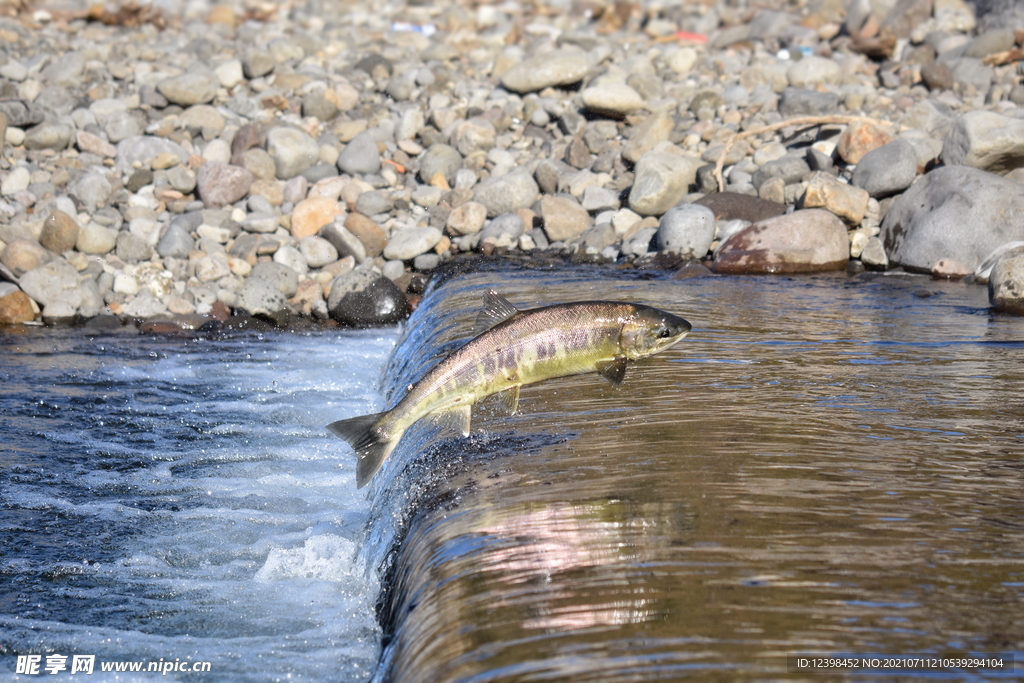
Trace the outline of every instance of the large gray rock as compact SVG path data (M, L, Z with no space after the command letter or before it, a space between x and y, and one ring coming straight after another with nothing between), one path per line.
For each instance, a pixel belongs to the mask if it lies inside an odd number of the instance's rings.
M853 174L852 184L865 190L871 197L882 198L901 192L910 186L916 178L918 165L917 153L913 145L904 140L897 140L870 151L862 157Z
M275 287L286 297L293 297L298 289L298 274L290 268L280 263L274 262L261 262L252 268L249 279L263 279Z
M689 191L690 186L694 183L697 171L704 163L700 158L674 154L670 152L654 150L643 154L635 166L634 183L629 195L629 204L631 209L641 215L661 215L680 202Z
M572 50L557 50L524 60L507 70L501 78L502 85L508 90L522 94L537 91L547 87L573 84L583 79L590 67L590 61L584 52Z
M24 274L20 279L21 289L40 305L45 306L61 298L64 293L78 288L79 282L79 276L75 268L63 259L56 259Z
M990 305L997 310L1012 313L1019 315L1024 315L1024 248L1019 248L1003 255L996 263L992 270L989 280L988 287Z
M943 143L942 158L946 165L964 165L1002 174L1024 165L1024 120L1005 116L991 111L978 110L966 113L957 120L946 135Z
M367 268L357 268L347 273L339 276L333 280L328 301L328 309L330 317L343 325L355 327L366 327L398 323L409 315L409 306L405 294L388 278Z
M715 235L715 213L708 207L696 204L687 204L670 209L662 216L657 233L658 242L660 250L691 258L703 258L708 252Z
M846 228L840 219L830 212L820 209L808 209L763 220L747 227L728 238L715 252L714 271L724 273L784 273L838 270L845 267L849 259L849 244Z
M1024 186L994 174L966 166L949 166L936 169L921 178L894 202L884 218L880 235L891 263L913 271L928 272L942 259L953 260L973 270L1001 245L1024 238Z
M481 183L475 188L473 200L487 207L488 216L492 217L507 213L513 213L519 209L528 208L535 202L539 193L539 188L533 177L524 170L520 169L502 176L489 178Z

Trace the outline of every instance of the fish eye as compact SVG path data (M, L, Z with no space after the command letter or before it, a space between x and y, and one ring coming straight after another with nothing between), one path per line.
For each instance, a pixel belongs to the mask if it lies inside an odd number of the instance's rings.
M658 330L658 338L667 338L672 336L672 330L665 325Z

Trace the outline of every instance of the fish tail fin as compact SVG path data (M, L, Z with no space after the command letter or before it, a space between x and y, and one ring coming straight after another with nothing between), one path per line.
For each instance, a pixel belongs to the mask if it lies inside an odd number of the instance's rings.
M326 426L329 431L348 442L356 452L357 460L357 488L363 488L376 473L401 438L401 433L389 438L376 427L385 413L375 413L337 421Z

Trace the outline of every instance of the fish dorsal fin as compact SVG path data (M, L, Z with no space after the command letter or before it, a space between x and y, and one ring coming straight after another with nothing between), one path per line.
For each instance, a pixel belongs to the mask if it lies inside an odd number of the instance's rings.
M596 364L598 372L605 378L617 386L623 381L625 375L627 360L625 356L618 356L609 361L601 361Z
M514 316L519 312L517 308L494 290L488 290L484 296L484 308L478 313L474 330L474 334L479 334Z
M514 415L518 407L520 391L520 386L517 385L496 394L497 400L497 407L496 412L502 415L507 416Z

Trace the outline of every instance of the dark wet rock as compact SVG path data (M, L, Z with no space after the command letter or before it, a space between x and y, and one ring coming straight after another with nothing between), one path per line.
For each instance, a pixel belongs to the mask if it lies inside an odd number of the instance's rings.
M349 273L339 276L332 281L328 304L329 317L343 325L357 327L393 324L403 320L409 315L409 306L406 296L391 280L369 269L357 268Z
M849 257L849 242L844 224L832 213L819 209L809 209L763 220L747 227L726 240L717 250L714 259L714 271L721 273L786 273L840 270L846 267Z
M892 263L913 271L930 272L935 264L942 259L956 260L973 270L1003 244L1024 239L1024 225L1019 218L1024 210L1024 186L997 175L967 166L948 166L938 168L924 176L896 200L885 215L880 236Z
M786 209L785 205L761 199L753 196L732 192L710 193L694 203L710 208L714 213L717 220L744 220L753 223L785 213Z
M913 183L917 175L918 162L915 148L909 143L903 140L897 140L866 153L857 165L852 178L852 184L865 190L872 197L883 198L903 191Z

